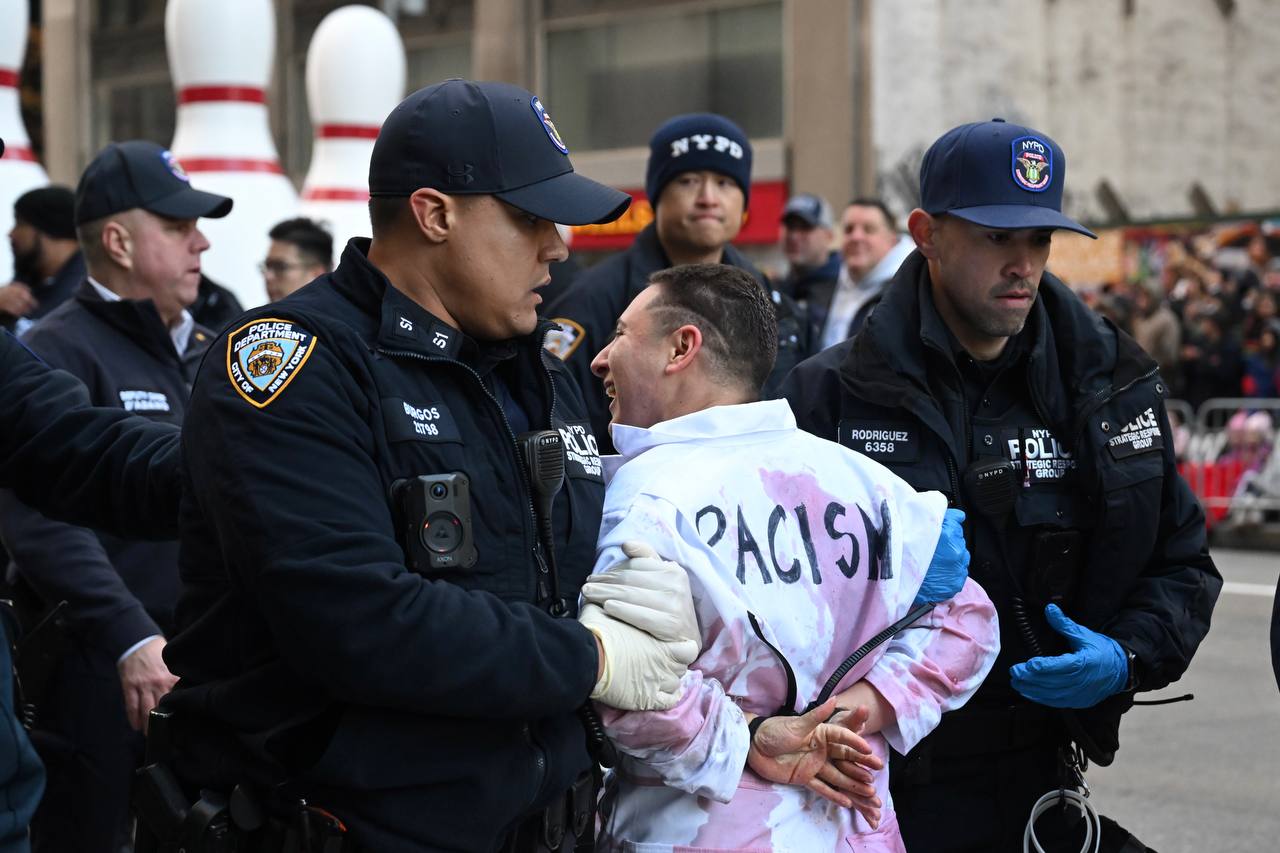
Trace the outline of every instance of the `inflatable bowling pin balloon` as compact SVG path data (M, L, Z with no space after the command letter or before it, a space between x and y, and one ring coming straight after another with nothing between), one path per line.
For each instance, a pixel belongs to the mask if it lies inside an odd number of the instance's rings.
M404 46L393 22L381 12L369 6L341 6L324 18L315 32L307 51L306 88L314 138L310 167L303 185L302 212L330 228L338 255L350 237L371 235L367 206L370 155L383 120L404 96L406 65Z
M13 206L16 199L28 191L49 184L47 174L36 159L20 112L19 93L19 73L25 54L29 20L28 0L0 0L0 137L4 142L4 152L0 157L0 286L9 283L13 276L13 262L8 235L13 226Z
M247 309L266 302L265 286L257 265L265 257L269 243L268 232L278 221L298 215L298 195L281 168L269 126L265 90L270 78L275 40L275 13L271 0L168 0L165 21L166 45L178 104L172 152L192 178L194 187L233 198L233 211L223 219L201 220L200 227L212 245L203 255L202 266L208 276L232 290Z

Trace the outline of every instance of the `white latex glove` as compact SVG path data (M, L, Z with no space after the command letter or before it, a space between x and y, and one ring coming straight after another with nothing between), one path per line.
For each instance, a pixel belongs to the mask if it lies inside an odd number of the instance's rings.
M607 614L651 634L658 639L673 642L691 641L700 647L701 639L686 570L676 563L662 560L650 545L641 541L628 541L621 546L628 558L589 578L580 590L584 599L603 608Z
M648 633L610 616L598 606L588 603L581 608L578 620L596 636L603 650L603 673L591 693L591 698L620 710L666 710L678 703L681 693L681 679L699 652L698 643L687 640L673 642L660 640Z

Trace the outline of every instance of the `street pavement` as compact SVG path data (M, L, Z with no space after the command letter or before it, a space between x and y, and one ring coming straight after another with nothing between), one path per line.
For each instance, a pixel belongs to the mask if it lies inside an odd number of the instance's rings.
M1280 552L1212 550L1226 584L1214 613L1211 630L1182 680L1157 693L1140 695L1143 699L1194 693L1194 701L1154 707L1136 707L1125 715L1120 734L1121 748L1110 768L1091 768L1087 777L1095 807L1113 817L1158 853L1277 853L1280 849L1280 693L1270 663L1269 631L1274 592L1280 569Z

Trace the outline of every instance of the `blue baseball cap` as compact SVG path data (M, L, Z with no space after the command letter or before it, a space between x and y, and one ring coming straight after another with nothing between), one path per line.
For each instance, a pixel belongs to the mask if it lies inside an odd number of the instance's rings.
M138 208L172 219L222 218L232 210L233 199L193 188L188 176L172 153L158 144L143 139L109 144L99 152L82 173L75 195L75 223L79 225L127 210Z
M966 124L952 129L937 140L925 154L920 173L921 207L930 214L949 214L988 228L1007 229L1038 228L1067 229L1096 239L1096 234L1060 212L1066 169L1065 156L1056 142L1042 132L995 118L989 121Z
M455 78L418 90L403 100L384 121L370 158L369 189L372 197L407 197L420 188L432 188L447 194L492 195L527 213L567 226L615 221L630 205L630 195L576 173L568 156L568 149L538 96L508 83L471 81Z

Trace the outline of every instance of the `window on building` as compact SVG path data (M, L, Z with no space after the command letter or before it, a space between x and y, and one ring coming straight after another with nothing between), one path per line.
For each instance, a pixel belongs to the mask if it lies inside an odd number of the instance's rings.
M175 127L175 112L174 95L168 76L164 75L158 79L150 82L131 81L110 81L99 84L97 101L101 106L94 111L94 151L98 150L109 142L133 139L148 139L167 146L172 139Z
M760 2L725 8L697 9L671 5L654 10L622 12L604 19L575 24L573 18L547 21L544 70L546 103L571 149L602 149L644 145L655 127L674 114L707 111L728 115L753 137L782 137L782 2Z
M99 0L96 4L96 24L98 28L107 30L124 28L145 23L163 22L166 4L166 0Z
M454 77L470 78L472 55L470 35L464 38L420 46L407 49L407 91L411 92L423 87Z

